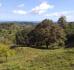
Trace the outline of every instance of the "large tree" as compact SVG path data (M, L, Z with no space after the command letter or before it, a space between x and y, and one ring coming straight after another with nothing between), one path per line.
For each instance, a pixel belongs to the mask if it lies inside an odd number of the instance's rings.
M44 20L39 24L34 28L36 29L34 29L28 34L29 40L29 44L35 46L39 46L46 45L47 49L50 44L58 43L56 44L60 45L64 44L65 38L65 34L64 29L63 29L57 25L52 22L54 21L46 19Z
M21 28L17 33L16 31L15 39L15 43L18 45L26 45L28 41L28 37L27 34L34 28L33 24L32 26L28 25L29 26L25 26L24 29L21 30Z
M61 16L58 20L58 22L59 26L63 28L65 31L66 33L67 31L67 29L68 25L66 19L66 17L65 16Z

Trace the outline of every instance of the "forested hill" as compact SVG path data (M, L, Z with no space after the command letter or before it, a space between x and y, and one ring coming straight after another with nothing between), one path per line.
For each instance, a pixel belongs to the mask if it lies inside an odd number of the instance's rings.
M0 44L1 42L4 43L12 43L13 40L14 42L15 35L16 33L22 30L26 31L27 32L28 32L34 28L39 22L22 22L24 21L21 22L17 21L19 22L13 21L15 22L0 22ZM74 32L74 22L68 22L68 23L70 27L68 29L70 34L73 34Z
M13 23L18 24L23 24L30 25L28 24L33 25L37 25L35 24L39 23L39 21L2 21L4 22L0 22L0 24L9 24Z
M35 28L35 23L33 22L0 22L0 43L12 43L13 40L14 42L15 35L17 32L23 30L23 29L27 31L27 30L31 30L34 26Z

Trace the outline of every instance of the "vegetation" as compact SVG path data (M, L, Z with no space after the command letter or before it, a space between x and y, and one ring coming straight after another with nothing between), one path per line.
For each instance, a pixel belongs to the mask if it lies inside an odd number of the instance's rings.
M19 32L24 29L25 30L28 30L26 29L30 28L34 26L33 24L28 24L22 23L18 24L20 23L16 24L18 23L4 23L0 24L0 43L8 44L12 44L15 43L15 37L17 32ZM26 31L26 32L27 32L28 31Z
M65 16L61 16L63 17L60 17L56 23L51 20L47 19L43 20L43 21L36 24L34 24L31 22L12 22L8 23L10 22L5 23L5 22L0 24L0 70L73 70L74 68L74 22L67 22Z
M15 55L15 51L10 49L8 46L1 44L0 45L0 58L4 57L5 58L4 62L5 61L9 60L8 59L7 60L8 56L12 56ZM3 61L4 60L0 60L2 63Z
M62 48L53 50L54 49L49 50L43 49L39 49L27 47L19 47L15 49L17 53L16 52L16 56L12 57L8 57L8 61L0 64L0 69L3 70L74 70L74 48L65 48L67 49Z
M29 42L30 45L35 45L35 46L42 46L42 45L46 45L47 49L49 45L52 45L53 46L54 44L56 44L56 46L61 46L64 45L64 41L65 41L65 32L64 32L64 29L63 29L57 25L53 23L51 20L48 20L47 19L42 21L43 21L35 27L35 29L33 30L28 34ZM53 44L53 45L52 45Z

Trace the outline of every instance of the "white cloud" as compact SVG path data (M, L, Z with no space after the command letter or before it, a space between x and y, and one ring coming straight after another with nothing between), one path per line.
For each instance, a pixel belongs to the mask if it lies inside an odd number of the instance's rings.
M33 14L31 13L35 14L39 14L38 15L45 13L48 9L50 9L54 8L54 5L51 5L46 2L42 2L40 5L33 8L29 11L25 12L27 11L21 10L13 10L13 13L22 15L27 14ZM21 4L16 7L24 7L24 4Z
M54 5L51 5L46 2L41 3L38 7L37 5L36 7L32 9L32 13L41 14L45 12L49 9L55 8L54 7Z
M48 14L45 14L45 16L49 16L54 17L52 16L57 17L64 16L68 16L70 14L71 16L74 12L74 11L63 11L61 12L56 12Z
M13 10L13 13L16 14L23 15L27 14L27 12L23 10Z
M74 14L72 15L67 15L66 17L68 22L69 21L74 21Z
M46 14L42 15L47 18L50 18L55 19L53 18L57 19L62 16L66 16L67 21L73 21L74 20L73 16L74 18L74 10L70 11L71 10L66 11L56 12Z
M24 7L24 4L20 4L20 5L17 6L19 7Z

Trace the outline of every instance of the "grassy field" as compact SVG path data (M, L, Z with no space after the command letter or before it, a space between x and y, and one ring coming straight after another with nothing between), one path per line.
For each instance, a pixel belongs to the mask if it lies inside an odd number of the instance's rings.
M20 47L15 49L16 51L16 55L12 57L8 57L8 60L6 62L0 63L0 70L74 70L74 48L70 48L66 49L62 48L58 49L54 49L48 50L50 49L46 50L48 49L39 49L27 47ZM5 59L4 56L3 59Z

